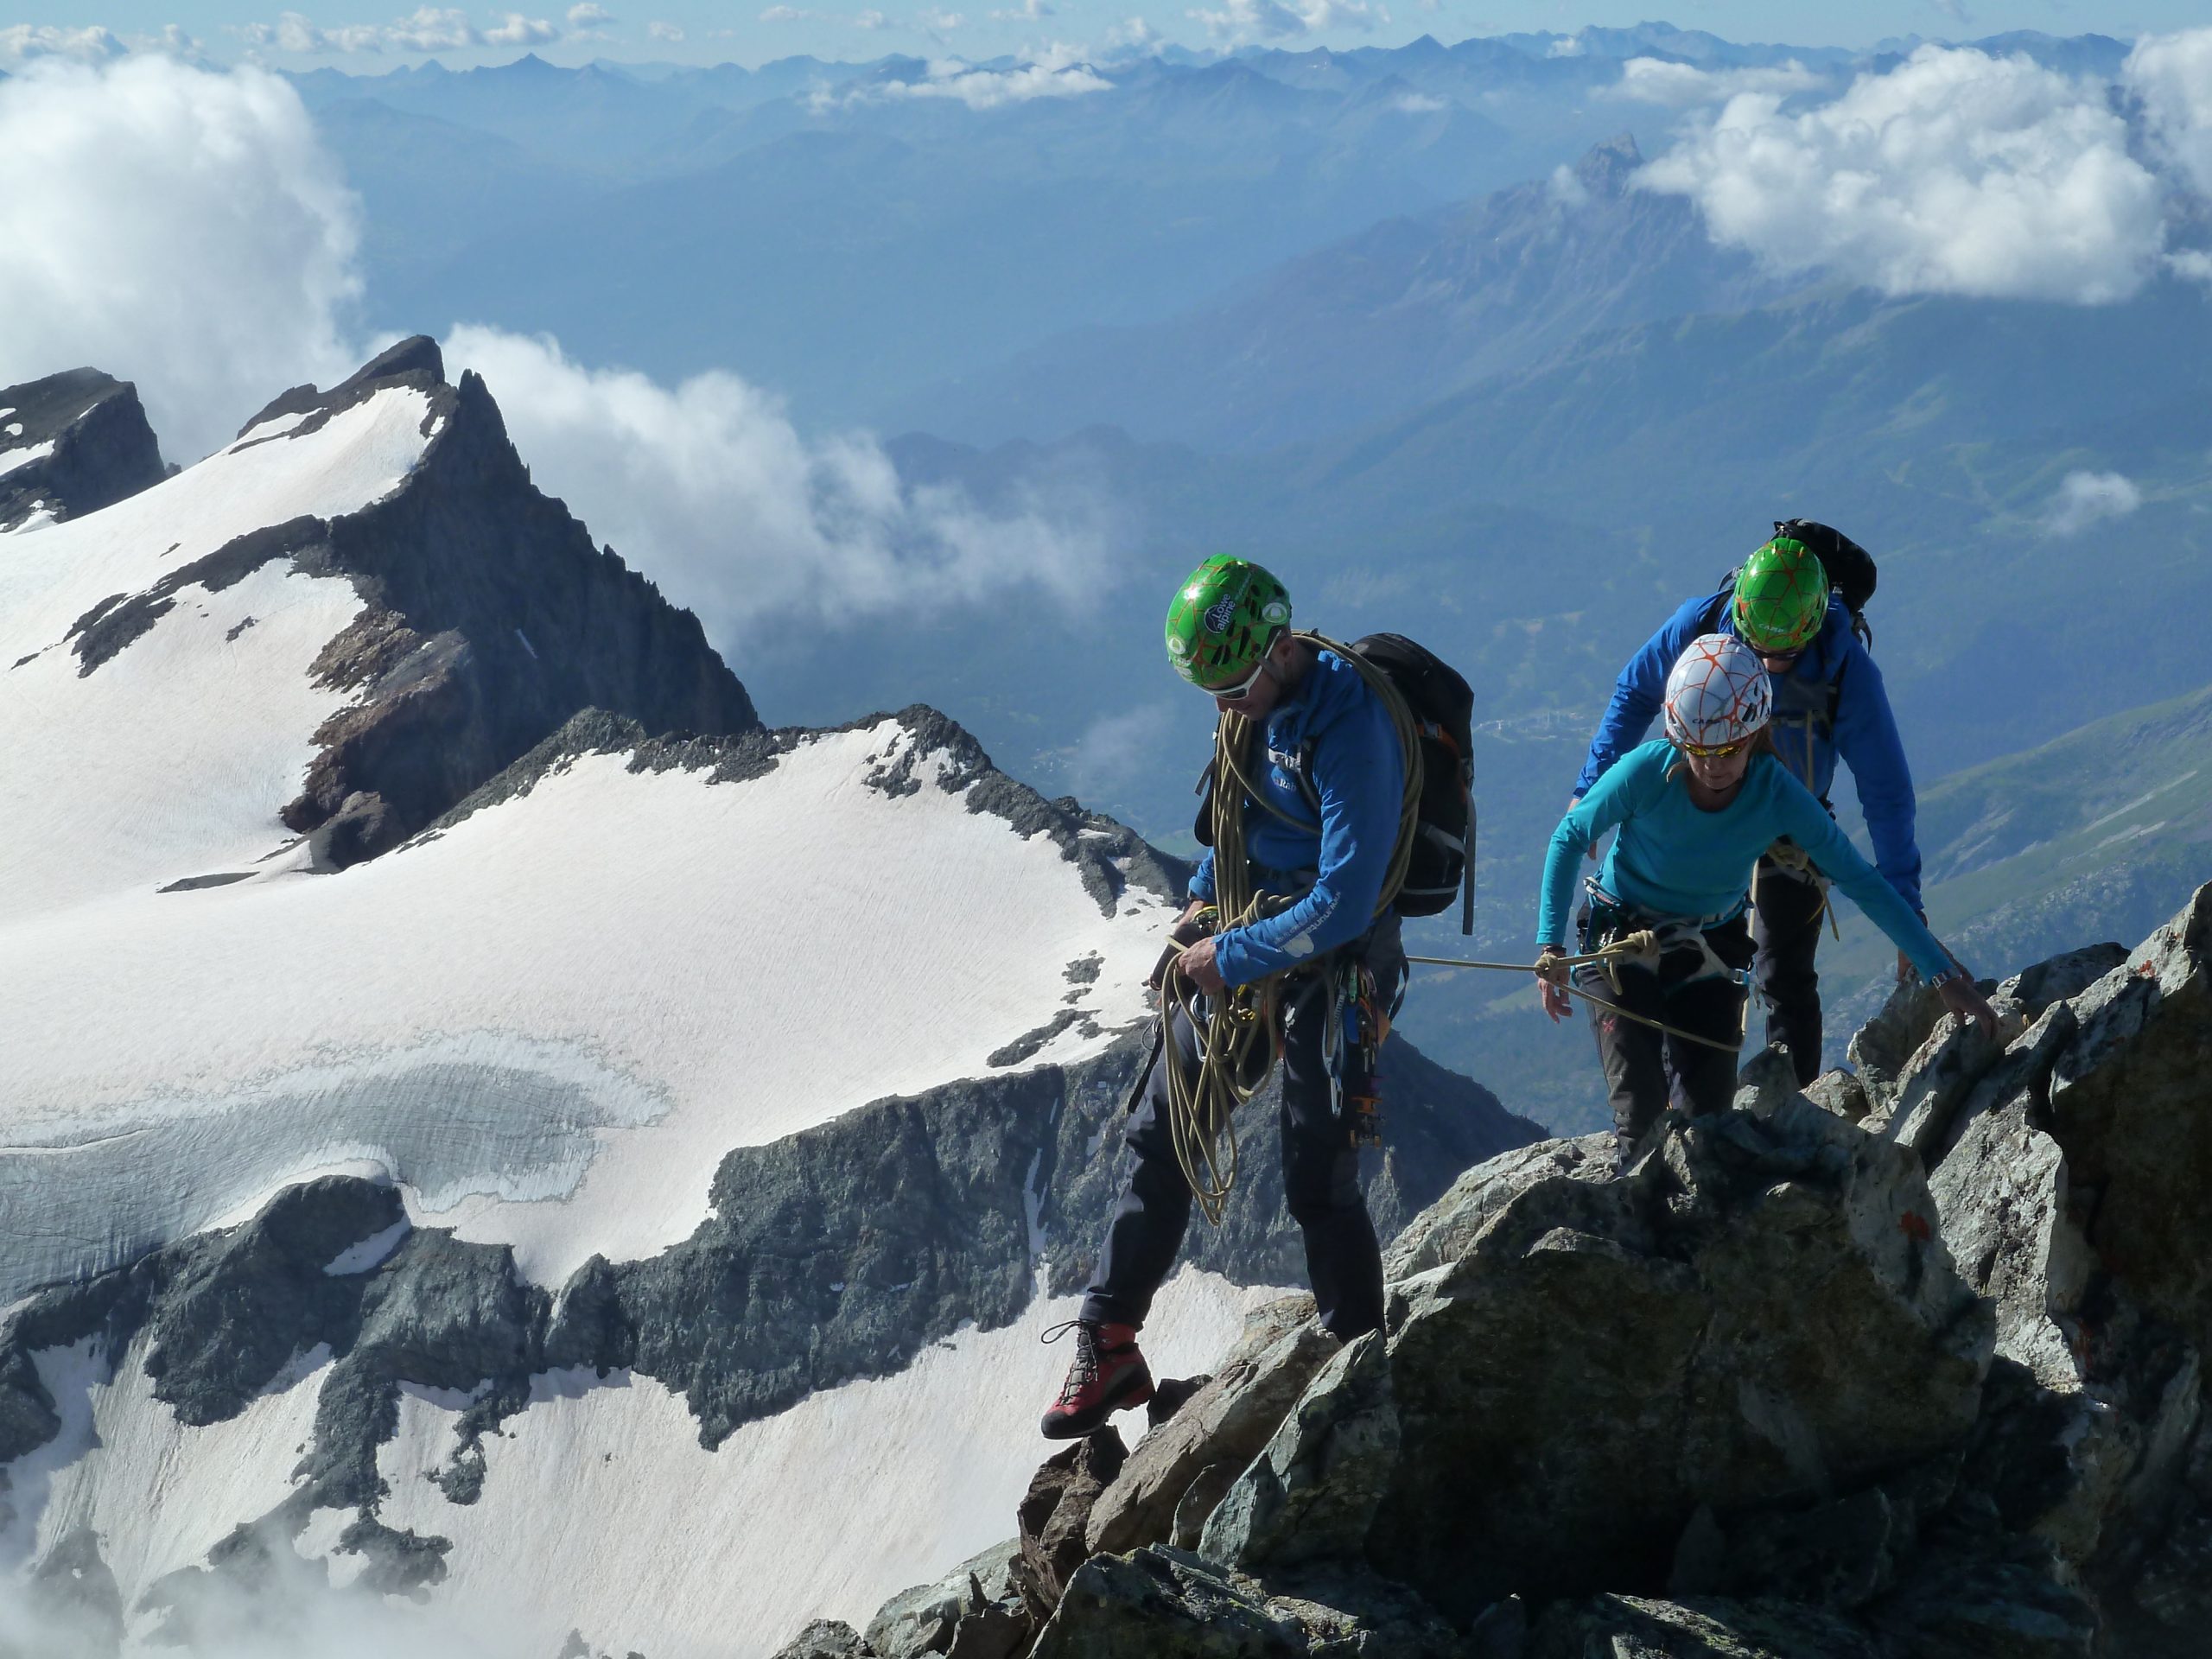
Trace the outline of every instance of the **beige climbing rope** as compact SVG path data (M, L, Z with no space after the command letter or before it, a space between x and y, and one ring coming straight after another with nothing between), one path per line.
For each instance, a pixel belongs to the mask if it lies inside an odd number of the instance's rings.
M1161 1063L1167 1067L1168 1126L1177 1160L1202 1215L1218 1226L1237 1174L1238 1144L1232 1116L1265 1083L1281 1055L1281 993L1289 969L1230 989L1198 1006L1203 993L1175 964L1181 948L1170 944L1160 969ZM1244 813L1248 798L1278 814L1256 781L1250 755L1261 728L1245 717L1224 710L1217 725L1211 814L1218 932L1262 921L1297 902L1294 896L1255 894L1245 849ZM1384 674L1351 648L1317 633L1298 632L1293 637L1313 648L1328 650L1358 670L1389 711L1401 747L1404 779L1396 841L1374 913L1380 918L1396 901L1411 855L1423 782L1419 728L1403 698ZM1185 1065L1174 1039L1173 1020L1179 1011L1189 1020L1201 1046L1196 1065Z
M1614 970L1624 963L1655 969L1662 951L1659 932L1650 929L1626 935L1592 953L1554 956L1548 960L1567 968L1593 963L1603 963L1618 995L1620 988ZM1558 985L1561 989L1599 1007L1672 1036L1731 1053L1741 1052L1743 1034L1732 1044L1690 1032L1598 996L1569 981ZM1406 960L1411 963L1507 972L1536 974L1540 965L1408 955Z

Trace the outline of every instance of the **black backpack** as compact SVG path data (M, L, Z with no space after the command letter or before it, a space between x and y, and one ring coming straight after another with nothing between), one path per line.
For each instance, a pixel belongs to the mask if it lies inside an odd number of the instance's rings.
M1403 915L1419 917L1442 913L1459 896L1463 934L1471 934L1476 816L1471 794L1471 690L1462 676L1426 648L1401 634L1378 632L1354 641L1351 648L1382 671L1404 699L1420 728L1423 776L1415 839L1395 908Z
M1463 934L1471 934L1476 816L1471 793L1471 690L1462 676L1426 648L1402 635L1379 632L1353 641L1350 648L1381 671L1404 700L1419 728L1423 775L1414 840L1395 907L1402 915L1421 917L1442 913L1460 895ZM1194 829L1201 845L1211 845L1211 766L1200 785L1202 797ZM1296 774L1318 820L1319 804L1302 766Z

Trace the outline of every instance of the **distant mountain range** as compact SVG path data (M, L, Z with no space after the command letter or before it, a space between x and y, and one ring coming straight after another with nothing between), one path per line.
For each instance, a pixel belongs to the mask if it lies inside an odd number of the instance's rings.
M1687 200L1630 188L1643 156L1625 132L1589 151L1571 168L1465 203L1381 223L1250 280L1182 316L1144 327L1091 329L1044 343L1001 366L930 389L886 410L882 424L988 443L1100 423L1213 450L1255 450L1332 436L1391 419L1491 376L1531 366L1596 331L1696 314L1745 310L1806 284L1764 274L1747 254L1716 247Z
M1618 96L1623 61L1637 56L1707 68L1799 64L1819 86L1894 57L1726 41L1659 24L1562 35L1477 37L1448 48L1427 35L1398 48L1109 57L1047 77L1008 58L963 67L964 86L923 59L893 56L854 65L794 57L755 69L551 66L535 57L455 73L432 63L369 77L323 69L292 77L368 207L366 322L402 334L468 321L556 334L582 360L636 366L664 378L728 367L787 397L810 423L842 423L942 409L962 435L1053 437L1094 419L1128 420L1145 406L1134 370L1110 376L1101 402L1040 408L1044 425L1013 427L958 398L908 401L1080 330L1166 323L1280 264L1359 232L1434 242L1446 285L1474 276L1448 246L1479 234L1482 209L1409 231L1385 226L1551 173L1654 109ZM2002 44L2055 63L2116 60L2120 42L2022 35ZM1556 341L1509 329L1514 340L1458 365L1480 371ZM1453 312L1445 343L1484 331L1480 305ZM1236 384L1249 410L1283 381L1262 372ZM1632 306L1590 315L1588 326L1647 315ZM1351 378L1348 357L1311 403ZM1172 339L1137 352L1172 362ZM1440 394L1451 382L1423 375L1416 391ZM1325 266L1303 280L1340 286ZM1012 408L1038 408L1034 385ZM1398 345L1418 355L1417 326Z

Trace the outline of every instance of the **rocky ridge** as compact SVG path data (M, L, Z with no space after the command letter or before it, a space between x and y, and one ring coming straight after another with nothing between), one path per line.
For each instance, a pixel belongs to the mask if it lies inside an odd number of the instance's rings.
M2075 950L1991 988L2005 1020L1999 1041L1945 1015L1924 989L1903 990L1853 1044L1854 1065L1798 1092L1781 1053L1747 1065L1735 1111L1703 1122L1670 1120L1649 1157L1617 1174L1606 1136L1525 1147L1467 1171L1392 1247L1388 1329L1338 1349L1296 1299L1261 1310L1214 1376L1173 1389L1134 1450L1109 1428L1041 1467L1007 1544L888 1604L866 1631L817 1624L782 1649L781 1659L981 1659L1354 1654L1402 1659L2156 1659L2198 1653L2212 1599L2212 1432L2204 1428L2202 1357L2212 1338L2212 1245L2200 1196L2212 1171L2212 886L2140 945Z
M13 531L40 513L58 521L95 512L160 481L166 473L136 388L91 368L79 368L0 390L0 531Z
M298 794L278 809L283 826L310 840L319 868L339 869L390 849L454 805L584 709L599 708L637 721L652 732L743 733L761 723L743 686L708 643L695 615L674 607L610 548L599 548L563 504L536 489L483 380L471 372L448 385L436 343L420 335L397 344L328 391L308 385L286 392L249 422L239 440L247 446L297 441L381 391L408 387L427 398L423 454L404 482L381 501L329 520L308 516L252 530L137 594L113 594L78 620L68 638L84 675L94 674L156 623L190 584L218 591L276 559L308 574L349 580L363 603L353 621L324 646L310 671L317 683L355 694L313 734L317 748Z

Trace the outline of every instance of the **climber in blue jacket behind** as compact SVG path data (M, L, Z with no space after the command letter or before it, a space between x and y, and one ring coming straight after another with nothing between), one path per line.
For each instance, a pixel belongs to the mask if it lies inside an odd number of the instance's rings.
M1773 698L1772 741L1780 761L1827 806L1839 758L1849 767L1873 845L1875 868L1923 922L1914 786L1880 672L1821 561L1806 542L1781 533L1756 551L1721 592L1686 601L1623 669L1574 788L1571 806L1644 737L1661 709L1669 673L1694 639L1716 632L1738 636L1758 653L1770 675ZM1821 1014L1815 958L1827 906L1826 879L1787 839L1759 860L1752 885L1756 981L1768 1013L1766 1039L1788 1045L1801 1086L1819 1074L1822 1052ZM1899 951L1897 973L1901 982L1916 971L1906 953Z

